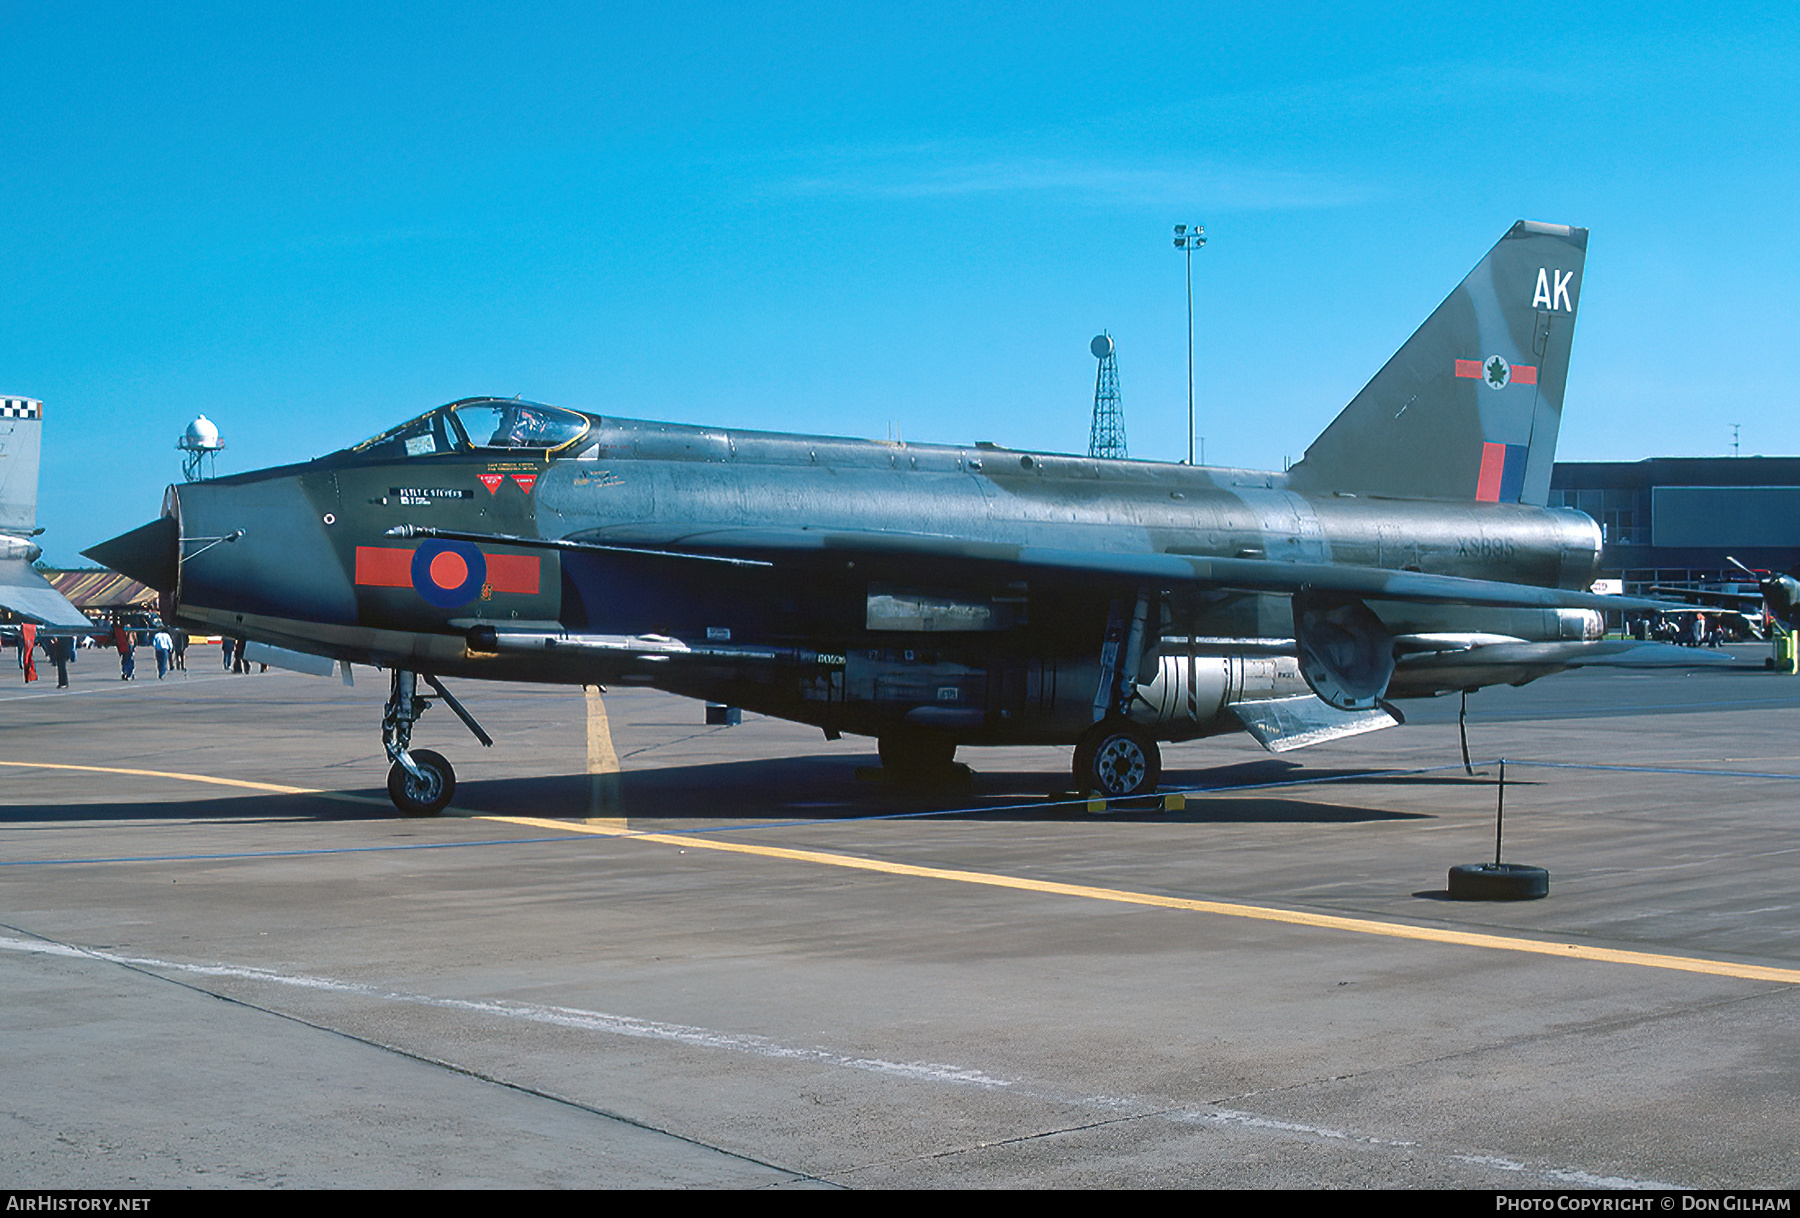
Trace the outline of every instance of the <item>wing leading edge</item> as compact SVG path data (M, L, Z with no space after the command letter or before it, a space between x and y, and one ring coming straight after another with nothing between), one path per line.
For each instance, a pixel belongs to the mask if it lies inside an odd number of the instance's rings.
M32 621L49 627L82 630L92 628L92 623L23 559L0 559L0 607Z

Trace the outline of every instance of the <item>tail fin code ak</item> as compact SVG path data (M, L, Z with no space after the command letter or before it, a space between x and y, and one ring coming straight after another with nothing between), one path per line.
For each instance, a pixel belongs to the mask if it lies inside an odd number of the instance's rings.
M1289 472L1289 487L1318 494L1339 491L1393 497L1543 504L1547 499L1588 239L1587 229L1522 221L1517 222L1316 440Z

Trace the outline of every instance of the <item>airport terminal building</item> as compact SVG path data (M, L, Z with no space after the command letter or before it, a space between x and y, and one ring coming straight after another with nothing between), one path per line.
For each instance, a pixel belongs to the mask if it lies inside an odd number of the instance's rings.
M1800 457L1755 457L1654 458L1633 462L1559 462L1554 467L1548 504L1575 508L1593 517L1601 526L1603 539L1602 576L1623 581L1625 592L1643 591L1651 585L1698 586L1740 581L1743 577L1727 561L1728 554L1753 569L1785 573L1800 564Z

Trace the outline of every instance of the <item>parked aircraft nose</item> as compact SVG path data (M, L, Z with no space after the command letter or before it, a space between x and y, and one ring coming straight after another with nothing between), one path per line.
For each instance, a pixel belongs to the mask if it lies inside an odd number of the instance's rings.
M1785 623L1791 624L1795 622L1800 604L1800 581L1789 575L1778 575L1767 581L1763 589L1767 603L1773 616Z
M170 594L175 591L179 568L179 530L176 520L170 516L163 517L82 551L84 557L145 584L161 593Z
M352 548L339 549L339 528L335 478L330 473L281 471L194 482L170 489L164 514L178 522L180 562L175 596L185 620L243 623L249 615L292 623L349 624L357 620L354 591L345 566Z

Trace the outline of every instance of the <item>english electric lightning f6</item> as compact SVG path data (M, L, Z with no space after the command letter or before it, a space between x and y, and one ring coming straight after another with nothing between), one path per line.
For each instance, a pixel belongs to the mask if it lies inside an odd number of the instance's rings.
M1623 644L1601 642L1602 610L1658 604L1592 594L1601 536L1588 516L1546 505L1587 242L1586 229L1518 222L1286 473L972 448L851 440L625 420L519 400L472 398L441 407L353 447L307 463L169 488L161 518L87 553L164 591L169 615L189 625L335 661L382 665L394 675L383 728L395 804L414 815L440 811L455 789L449 763L410 744L423 680L479 733L441 678L644 685L878 740L883 766L924 776L949 771L959 745L1070 743L1078 788L1123 797L1157 787L1162 743L1245 729L1274 751L1396 724L1392 700L1526 680L1616 654Z

